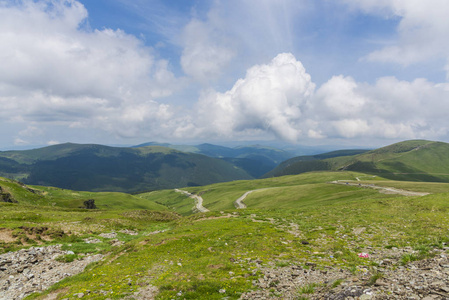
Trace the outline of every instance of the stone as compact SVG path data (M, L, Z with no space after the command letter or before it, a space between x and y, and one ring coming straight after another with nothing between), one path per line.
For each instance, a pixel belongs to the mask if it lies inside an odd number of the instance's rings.
M89 199L83 202L84 206L84 208L89 209L97 209L96 205L95 204L95 200L93 199Z
M77 274L83 271L85 267L88 263L100 260L104 255L86 256L83 260L79 260L69 263L59 262L55 260L56 257L69 254L71 252L61 250L61 245L51 245L53 246L25 249L15 252L9 252L0 255L0 261L5 262L6 269L4 274L0 274L0 299L21 299L34 292L39 292L44 290L59 281L70 274Z

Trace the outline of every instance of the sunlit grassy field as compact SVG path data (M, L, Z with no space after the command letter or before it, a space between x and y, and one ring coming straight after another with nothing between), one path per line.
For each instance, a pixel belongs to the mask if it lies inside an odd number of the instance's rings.
M119 299L132 296L138 291L153 286L158 289L157 299L238 299L241 294L255 288L252 282L261 276L258 265L283 266L293 264L306 268L314 263L319 268L341 268L357 273L358 269L376 267L380 258L388 258L392 249L412 248L417 252L415 256L403 257L404 261L432 256L432 249L441 248L449 241L449 184L435 183L397 182L353 172L320 172L250 181L239 181L184 189L199 194L204 198L204 206L212 211L207 213L192 213L193 200L172 190L160 191L132 196L138 201L160 205L165 211L141 210L126 203L121 210L105 206L97 210L70 208L69 199L62 200L50 210L42 205L1 204L1 227L23 235L19 226L45 226L65 232L49 241L25 241L2 245L12 250L36 244L59 243L76 254L91 253L108 253L105 259L89 266L83 273L61 281L43 294L34 294L28 298L45 299L49 293L58 294L58 299L69 298L80 292L90 299ZM365 183L431 193L427 196L415 197L379 193L375 190L356 186L329 184L335 180ZM113 246L98 234L112 231L119 232L118 239L126 243L120 246ZM49 187L40 201L56 201L67 192L59 190L53 194ZM233 202L245 192L257 189L245 199L247 209L235 209ZM376 258L365 259L358 257L357 253L376 251ZM85 237L98 238L103 242L94 245L85 243ZM119 233L123 229L135 230L139 235L132 236ZM115 199L115 208L129 197Z

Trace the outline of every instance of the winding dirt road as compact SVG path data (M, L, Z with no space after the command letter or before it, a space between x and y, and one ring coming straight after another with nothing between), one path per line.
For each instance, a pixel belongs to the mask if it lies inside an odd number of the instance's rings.
M428 195L431 193L410 191L389 187L385 187L377 186L373 184L369 184L357 183L349 181L341 180L329 182L332 184L336 184L368 188L379 190L380 193L393 194L398 194L406 196L423 196ZM203 201L202 197L188 192L183 190L175 189L176 192L181 193L195 200L195 205L193 209L194 211L203 212L208 212L209 210L203 206ZM275 186L270 188L264 188L260 189L252 190L246 192L233 203L237 209L244 209L248 206L244 204L243 201L247 196L253 192L276 188ZM359 177L356 181L360 182Z
M366 184L350 182L351 181L337 180L339 181L335 181L329 182L333 184L338 184L345 185L361 187L375 189L380 191L378 192L389 194L398 194L406 196L423 196L428 195L431 193L420 192L416 192L399 189L394 188L390 187L385 187L377 186L373 184Z
M239 198L234 202L235 207L238 209L243 209L248 207L243 203L243 201L249 194L253 192L258 191L266 190L275 188L277 187L272 187L268 188L265 188L253 190L249 191L245 193Z
M175 188L175 192L178 192L183 194L193 199L194 199L195 203L195 207L194 205L193 211L206 212L210 211L207 208L203 207L203 201L202 197L194 194L192 194L187 191L176 189Z
M234 202L235 207L238 209L244 209L248 207L242 202L248 195L254 191L255 190L250 190L252 191L249 191L245 193Z

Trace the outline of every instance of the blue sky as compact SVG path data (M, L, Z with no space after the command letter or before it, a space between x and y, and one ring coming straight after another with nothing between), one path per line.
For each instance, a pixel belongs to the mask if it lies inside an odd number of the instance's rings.
M449 104L448 72L449 68L449 21L445 14L449 9L449 3L444 0L354 0L217 0L213 1L107 0L2 0L0 4L0 126L1 148L54 144L62 142L117 144L135 144L153 140L180 143L241 141L246 142L267 140L300 144L334 144L368 146L379 146L402 140L419 138L449 141L449 126L446 115Z

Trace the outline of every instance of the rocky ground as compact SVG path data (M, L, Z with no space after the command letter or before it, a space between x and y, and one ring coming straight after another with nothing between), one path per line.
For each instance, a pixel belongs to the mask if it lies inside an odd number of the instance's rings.
M253 281L254 290L241 295L241 299L328 299L332 300L349 299L422 299L426 300L437 299L449 299L449 268L448 247L431 251L428 258L403 264L403 257L417 255L417 252L410 247L402 249L395 248L378 250L368 249L369 254L366 260L366 265L361 265L352 270L335 265L321 266L313 262L300 263L296 264L279 261L274 261L268 264L262 264L262 260L253 262L257 267L253 272L261 275L258 280ZM62 250L60 245L44 247L34 247L0 255L0 299L21 299L34 292L42 291L66 277L81 273L89 263L102 259L103 255L82 256L71 262L61 262L61 257L73 255L73 252ZM154 299L158 292L156 287L149 285L132 294L128 299ZM112 239L116 238L116 233L105 233L102 237ZM78 294L77 298L89 298L89 294ZM96 243L93 238L85 242ZM232 262L239 265L239 259ZM123 233L136 234L130 231Z
M42 291L59 281L65 278L82 272L87 265L98 260L102 259L103 255L84 256L71 262L63 262L56 260L59 257L74 254L70 251L62 251L60 245L43 247L33 247L15 252L11 252L0 255L0 299L5 300L21 299L34 292Z
M293 265L282 267L265 267L259 266L259 270L263 273L263 277L253 283L257 289L242 295L241 299L328 299L332 300L349 299L422 299L426 300L437 299L449 299L449 260L445 251L437 249L434 257L401 265L397 257L380 261L378 267L366 267L362 266L352 272L337 267L317 268L315 264L309 263L309 269Z

